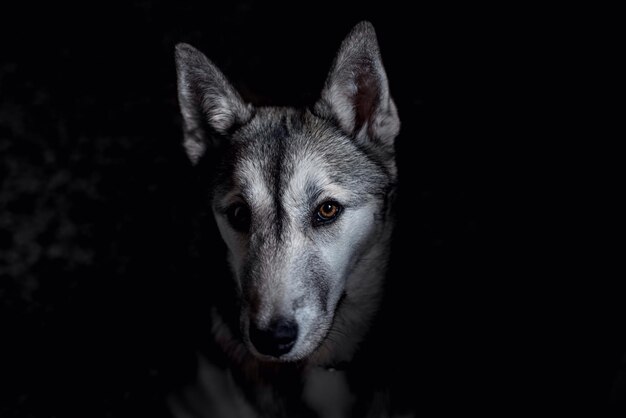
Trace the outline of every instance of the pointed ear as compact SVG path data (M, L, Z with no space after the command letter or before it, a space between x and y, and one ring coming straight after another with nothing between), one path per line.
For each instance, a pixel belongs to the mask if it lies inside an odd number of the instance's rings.
M184 137L184 147L192 163L196 164L205 151L214 133L225 135L234 128L247 122L252 117L252 109L251 105L246 105L234 88L216 66L208 60L204 54L188 44L181 43L176 46L175 52L177 73L178 99L183 119Z
M382 62L374 28L368 21L357 24L343 42L334 61L320 98L315 107L316 112L334 118L345 133L361 141L372 141L377 145L393 148L393 141L399 132L400 123L395 105L390 95L386 74Z

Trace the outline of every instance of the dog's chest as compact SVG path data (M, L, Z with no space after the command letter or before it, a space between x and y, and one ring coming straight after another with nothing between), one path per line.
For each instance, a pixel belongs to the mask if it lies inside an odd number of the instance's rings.
M315 368L308 372L303 391L303 401L321 418L337 418L349 416L350 409L354 401L354 397L350 390L347 379L346 372L330 369Z
M332 369L313 368L306 371L299 382L293 382L294 386L301 386L300 390L294 387L292 393L286 393L280 388L285 383L273 385L266 382L260 385L248 384L234 378L231 371L219 368L204 359L200 364L197 383L183 391L177 396L170 398L170 406L174 416L178 418L188 417L237 418L270 417L304 417L337 418L349 417L356 397L350 389L346 372ZM294 399L295 393L300 393L298 399Z

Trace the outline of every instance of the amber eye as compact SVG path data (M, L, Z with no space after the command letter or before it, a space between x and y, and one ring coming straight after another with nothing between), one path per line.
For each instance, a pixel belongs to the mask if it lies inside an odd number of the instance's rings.
M227 212L227 217L230 223L234 229L240 232L247 232L250 226L251 216L249 208L245 204L241 203L237 203L229 208Z
M315 224L319 225L327 223L332 221L337 218L342 208L337 202L332 201L328 201L321 204L317 209L314 220Z

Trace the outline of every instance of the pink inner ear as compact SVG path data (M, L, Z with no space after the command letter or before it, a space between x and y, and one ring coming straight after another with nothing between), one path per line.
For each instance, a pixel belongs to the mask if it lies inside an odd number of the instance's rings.
M362 128L365 123L369 123L368 131L371 126L371 119L376 109L377 103L379 99L380 91L380 87L378 81L374 75L374 70L369 63L360 68L356 80L357 91L353 98L355 114L355 119L354 134L358 133Z

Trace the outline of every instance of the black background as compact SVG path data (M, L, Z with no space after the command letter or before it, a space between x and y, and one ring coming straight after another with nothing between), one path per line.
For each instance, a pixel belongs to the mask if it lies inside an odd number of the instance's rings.
M438 6L316 2L301 5L247 2L204 3L131 1L121 8L107 4L3 6L0 71L0 261L1 416L166 416L164 394L192 379L195 349L206 339L202 282L220 254L199 253L201 268L192 263L193 216L199 190L181 145L181 129L176 100L173 46L181 41L193 44L218 65L246 99L255 104L304 106L314 103L339 44L354 24L366 18L374 24L403 129L397 143L400 184L398 239L394 246L394 272L388 296L394 311L390 345L408 381L403 385L419 415L446 415L454 410L506 416L519 411L605 411L623 406L626 384L618 372L626 347L621 267L616 269L620 233L619 155L612 147L624 138L611 129L620 109L612 78L620 51L610 48L618 33L610 10Z

